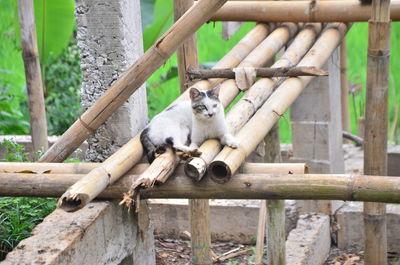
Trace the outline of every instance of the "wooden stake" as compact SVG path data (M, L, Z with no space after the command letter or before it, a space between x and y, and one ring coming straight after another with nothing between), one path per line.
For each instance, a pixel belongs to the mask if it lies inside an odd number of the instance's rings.
M388 123L388 83L390 56L390 34L391 30L390 11L390 0L373 0L371 16L369 23L367 74L367 83L365 127L364 146L364 173L372 175L387 175L387 145ZM364 210L365 240L365 265L383 265L387 264L387 243L386 220L386 205L375 203L364 203Z
M110 184L114 183L117 180L131 168L140 161L143 155L143 148L140 141L140 133L133 138L116 152L102 163L99 167L94 169L90 172L82 179L67 191L63 200L68 200L75 201L74 205L68 206L70 210L77 209L83 206L95 197ZM268 25L259 24L248 34L225 56L219 62L216 66L221 67L234 67L250 53L250 52L268 33ZM217 84L224 79L214 79L210 81L197 82L194 86L200 89L209 89L211 85ZM188 92L185 92L173 102L177 103L181 101L188 100ZM173 169L166 169L162 172L167 173L174 171ZM161 177L158 174L155 178ZM155 167L157 162L153 162ZM175 163L171 163L173 166Z
M323 70L312 67L280 67L278 68L255 68L257 78L258 77L285 77L308 76L326 76L330 74ZM224 78L235 79L235 73L232 68L228 69L199 69L189 68L186 73L190 79L199 79L220 78Z
M205 0L200 2L194 7L190 9L164 34L159 38L153 46L146 51L144 55L140 58L95 102L59 139L40 159L41 162L60 162L67 158L77 147L115 112L129 97L133 93L168 59L177 48L215 13L227 0Z
M177 51L178 65L178 73L180 81L180 88L181 94L191 85L186 78L185 73L187 68L194 67L198 67L198 63L197 44L196 35L192 34L182 45ZM194 4L194 0L174 0L174 20L176 21Z
M272 127L296 99L314 77L298 77L296 78L290 78L284 81L272 94L264 104L244 127L240 131L236 136L240 146L236 149L225 147L217 156L207 169L211 178L218 183L224 183L229 181L231 175L238 169L245 159L256 147L258 143L262 140ZM298 66L312 66L321 67L336 48L347 31L347 25L340 23L328 24L328 26L314 45L313 47L300 62ZM263 126L258 125L263 124Z
M185 198L208 199L258 199L335 200L358 201L369 201L393 203L400 203L400 177L335 174L290 174L286 175L236 174L232 180L222 185L217 185L207 177L200 182L194 182L182 173L177 173L164 184L141 190L140 197L144 199L151 198ZM68 174L32 174L10 173L0 173L0 196L59 197L70 185L81 179L84 175ZM123 193L128 191L129 187L139 176L135 175L126 175L122 179L111 185L99 195L99 199L117 199L122 197Z
M272 79L264 78L256 82L250 89L246 91L243 97L231 110L227 116L226 119L228 127L232 133L236 133L240 128L244 126L247 121L265 101L271 93L276 85L281 79L277 78ZM301 32L296 37L282 58L275 63L273 67L285 67L295 65L299 60L308 50L314 41L321 28L320 24L307 24ZM185 164L185 171L188 176L196 181L200 181L206 172L207 166L218 153L222 147L217 140L207 140L200 148L202 155L198 158L193 158L192 160ZM269 37L274 46L276 42L272 39L273 35L272 33ZM234 80L224 82L224 84L229 82L233 85L235 85ZM277 36L281 39L282 39L282 36Z
M212 16L211 21L246 21L269 22L354 22L369 21L371 10L371 5L361 5L360 1L356 0L319 1L318 1L309 1L228 1L216 14ZM390 7L390 16L393 21L400 21L400 0L392 0Z
M46 112L45 109L43 88L37 43L34 12L33 0L18 0L18 8L20 27L22 50L22 57L23 57L28 95L30 119L30 132L32 137L33 151L46 151L48 148Z
M350 132L350 121L348 96L349 92L349 85L347 71L347 56L346 39L344 38L340 46L340 75L341 81L340 79L341 85L341 108L342 126L344 131Z

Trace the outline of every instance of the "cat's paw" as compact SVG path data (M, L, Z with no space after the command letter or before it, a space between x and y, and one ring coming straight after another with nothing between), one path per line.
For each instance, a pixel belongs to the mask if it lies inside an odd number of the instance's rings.
M237 140L235 139L233 135L229 134L223 136L221 140L221 144L228 146L235 149L238 148L239 144Z

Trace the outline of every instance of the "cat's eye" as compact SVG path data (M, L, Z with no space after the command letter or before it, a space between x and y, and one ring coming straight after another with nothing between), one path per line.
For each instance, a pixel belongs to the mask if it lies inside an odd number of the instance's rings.
M217 107L217 104L214 104L213 106L214 108Z

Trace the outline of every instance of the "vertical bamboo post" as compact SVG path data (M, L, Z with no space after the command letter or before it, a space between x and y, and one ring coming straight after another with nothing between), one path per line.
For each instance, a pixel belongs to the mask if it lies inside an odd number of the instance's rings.
M340 48L340 71L341 93L341 103L342 127L344 131L346 131L350 132L350 118L349 114L348 97L349 85L348 81L347 68L347 49L346 41L345 37L342 41Z
M371 18L369 24L367 75L366 108L364 146L364 174L373 175L387 175L387 144L388 122L388 82L391 26L390 22L390 0L373 0ZM381 203L364 203L365 245L365 265L387 265L386 205Z
M180 83L180 88L182 94L191 84L187 82L185 73L187 68L198 68L198 61L197 44L196 35L194 34L188 37L188 38L177 51L178 65L178 72ZM174 0L174 18L176 22L194 3L194 0Z
M266 200L267 216L267 232L266 236L267 240L267 265L285 265L286 263L285 241L286 237L285 230L285 200ZM274 163L281 163L282 161L280 149L279 126L277 122L268 134L264 140L266 144L265 147L265 162Z
M30 132L32 137L33 149L35 152L40 150L45 151L48 149L47 131L47 125L44 101L43 86L42 81L37 42L35 24L33 0L18 0L18 9L20 26L22 49L22 53L24 64L29 103L30 121Z
M212 264L213 262L211 255L211 240L210 217L209 199L189 199L189 218L191 234L191 258L192 264ZM177 51L178 63L178 71L180 82L180 90L182 94L191 84L186 83L186 70L189 68L198 68L198 62L197 43L195 33L189 37ZM174 0L174 17L176 21L194 4L194 0Z

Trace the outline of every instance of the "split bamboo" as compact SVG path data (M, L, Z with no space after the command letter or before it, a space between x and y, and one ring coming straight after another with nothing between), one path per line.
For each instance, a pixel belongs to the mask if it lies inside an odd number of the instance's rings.
M246 91L242 99L234 106L226 117L227 125L231 132L235 134L239 129L243 127L248 120L266 100L272 92L275 86L279 83L282 78L276 78L272 79L266 78L262 78L255 83L248 91ZM273 66L276 67L286 67L296 65L298 62L309 49L315 40L321 29L321 24L306 24L291 44L285 53ZM185 164L185 173L191 178L196 181L200 181L206 172L207 166L218 153L221 149L220 141L212 140L208 140L203 143L199 149L203 154L198 158L193 158L192 160ZM235 83L232 79L231 82Z
M238 1L226 3L216 14L212 16L211 21L247 21L270 22L356 22L369 21L371 10L371 5L361 5L360 1L356 0L320 1L314 1L272 1L242 2ZM390 7L390 16L393 21L400 21L400 0L392 0Z
M390 35L391 31L390 8L390 0L372 0L372 7L371 18L369 22L368 50L367 67L366 104L364 147L364 173L372 175L387 175L387 146L388 124L388 97L390 53ZM365 265L383 265L387 264L387 242L386 219L386 205L377 203L364 203L365 252Z
M223 183L229 180L233 173L238 169L245 159L256 147L269 131L300 94L314 77L299 77L295 78L290 78L286 80L275 90L264 104L244 127L240 131L236 136L240 146L236 149L225 147L217 156L209 166L209 175L218 183ZM324 31L311 49L300 62L298 66L312 66L321 67L337 47L347 31L347 26L342 23L332 23L327 26Z
M45 109L43 85L42 80L37 43L33 0L18 0L18 8L20 28L22 49L22 57L23 57L28 95L30 119L30 132L32 137L33 151L46 151L48 148L46 112Z
M284 199L307 200L335 200L358 201L369 201L393 203L400 203L400 178L396 177L336 174L305 174L272 175L254 174L238 174L229 182L223 185L217 185L207 177L200 182L194 182L182 174L172 176L165 184L141 190L141 198L187 198L210 199ZM80 179L85 175L65 174L36 174L0 173L0 196L58 197L72 184ZM114 199L121 198L122 194L128 191L129 187L139 175L125 175L122 179L111 185L98 196L102 199Z
M86 175L87 176L71 187L77 194L71 194L68 190L67 192L72 201L79 201L80 203L74 205L82 207L88 202L97 196L100 192L106 188L108 184L112 184L136 164L139 162L143 155L143 148L140 142L140 134L139 134L129 141L116 152L102 163L98 168L94 169ZM269 34L269 26L264 24L258 24L227 54L217 63L215 67L235 67ZM215 85L223 81L223 79L212 79L214 80L197 82L194 86L200 89L209 89L213 85ZM181 101L188 100L188 92L186 92L176 99L173 104ZM80 194L87 199L84 200L79 199Z
M307 76L326 76L330 73L321 69L318 69L314 67L282 67L276 68L270 67L272 68L255 68L257 78L258 77L284 77ZM224 78L235 79L235 74L234 69L230 68L231 69L200 69L188 68L187 73L189 79L199 79L220 78Z
M158 39L154 45L145 52L143 56L136 61L91 107L84 112L81 116L40 159L41 162L60 162L67 158L70 154L102 124L145 82L147 78L163 64L181 44L212 16L227 0L205 0L200 2L194 7L190 9L164 34Z
M177 51L178 69L178 74L180 82L180 88L181 94L191 85L187 79L185 74L188 67L198 67L198 61L197 44L196 35L192 33ZM194 4L194 0L174 0L174 20L176 21Z

